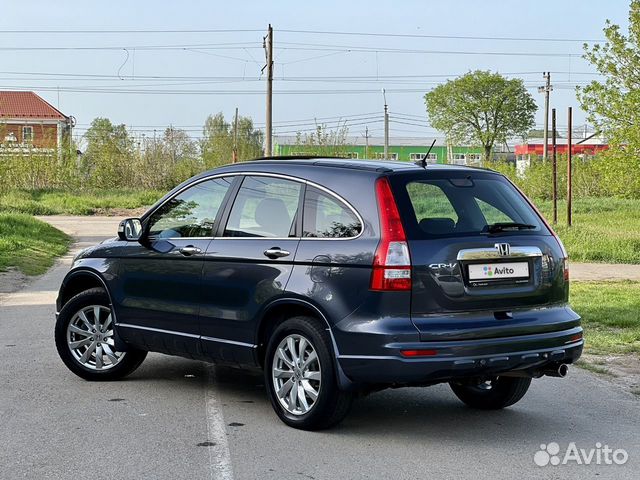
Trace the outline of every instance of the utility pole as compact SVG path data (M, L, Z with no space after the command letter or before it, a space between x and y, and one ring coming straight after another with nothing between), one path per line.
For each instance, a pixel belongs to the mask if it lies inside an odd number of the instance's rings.
M266 117L265 126L266 130L265 151L265 156L272 156L272 103L273 63L273 28L269 23L267 36L264 39L263 47L265 48L266 54L266 63L265 67L267 71Z
M365 158L369 158L368 154L369 146L369 141L368 126L366 126L365 129Z
M552 110L552 176L553 174L552 182L552 186L553 190L552 194L553 206L553 224L555 225L557 222L557 141L556 118L556 110L554 107Z
M570 227L572 224L572 107L568 107L568 124L567 147L568 145L567 154L567 225Z
M388 161L389 134L389 124L388 107L386 99L385 89L382 89L383 96L384 100L384 154L384 159Z
M544 114L544 126L543 135L544 139L543 148L543 161L546 162L548 158L548 131L549 109L549 99L550 93L553 89L550 83L550 72L543 72L543 77L546 81L544 86L538 88L539 93L545 93Z
M238 160L238 107L236 107L235 112L233 142L232 163L236 163Z

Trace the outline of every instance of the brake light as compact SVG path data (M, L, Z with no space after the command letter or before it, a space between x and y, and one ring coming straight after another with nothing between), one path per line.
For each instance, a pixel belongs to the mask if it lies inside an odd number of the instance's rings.
M374 257L370 288L373 290L388 291L410 290L412 285L411 280L411 263L407 241L396 203L387 178L383 177L377 180L375 185L380 225L381 238Z

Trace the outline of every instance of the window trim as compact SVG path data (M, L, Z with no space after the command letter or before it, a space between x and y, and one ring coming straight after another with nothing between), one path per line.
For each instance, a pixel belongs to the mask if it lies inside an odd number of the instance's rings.
M35 135L35 131L32 125L23 125L22 128L22 143L25 144L32 144L34 140ZM26 129L30 131L30 136L29 140L25 140L25 133Z
M375 160L379 160L386 161L384 160L394 161L398 161L399 159L399 154L395 152L388 152L387 156L390 158L386 159L385 160L384 153L385 152L373 152L374 157L372 158Z
M411 162L420 161L426 156L424 155L428 155L426 159L427 161L429 160L433 160L437 161L438 160L437 153L433 152L412 152L414 153L409 153L409 161Z
M155 211L187 189L199 183L221 177L236 177L232 183L221 205L222 214L212 229L214 236L210 237L175 237L163 238L163 240L260 240L295 240L318 241L347 241L356 239L363 235L366 225L362 217L352 204L338 194L323 186L311 181L298 177L283 174L249 171L238 171L213 174L200 178L183 186L152 209L143 215L143 226L146 232L148 218L149 220ZM296 227L296 237L225 237L220 235L223 230L222 225L226 225L232 207L243 180L247 176L261 176L285 179L303 184L301 191L306 194L306 185L311 186L319 189L343 203L355 214L362 226L360 233L354 237L328 238L302 237L302 230ZM304 196L298 210L298 217L303 218Z

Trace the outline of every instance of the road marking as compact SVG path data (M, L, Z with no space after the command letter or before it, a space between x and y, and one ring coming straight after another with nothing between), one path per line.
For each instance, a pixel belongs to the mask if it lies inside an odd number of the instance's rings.
M206 405L208 440L214 444L208 446L209 455L210 475L211 480L233 480L233 473L227 436L222 409L215 395L215 375L213 366L207 366Z

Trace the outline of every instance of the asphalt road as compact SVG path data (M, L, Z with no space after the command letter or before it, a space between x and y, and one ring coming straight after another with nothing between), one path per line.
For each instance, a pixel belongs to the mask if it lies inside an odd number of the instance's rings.
M339 479L586 478L638 479L640 475L640 399L585 371L572 367L567 379L536 379L526 397L515 406L499 412L478 412L465 408L445 386L392 390L376 393L357 401L349 417L334 430L315 433L297 431L284 426L273 413L260 376L151 353L142 367L123 382L89 383L68 372L58 358L53 341L54 297L71 258L67 256L59 265L21 291L0 298L0 479L112 479ZM596 443L627 451L629 460L623 465L592 465L536 466L533 459L542 444L559 443L561 457L570 441L585 450L596 448ZM114 231L114 220L87 219L80 221L71 218L53 220L62 228L77 236L81 244L94 243Z

